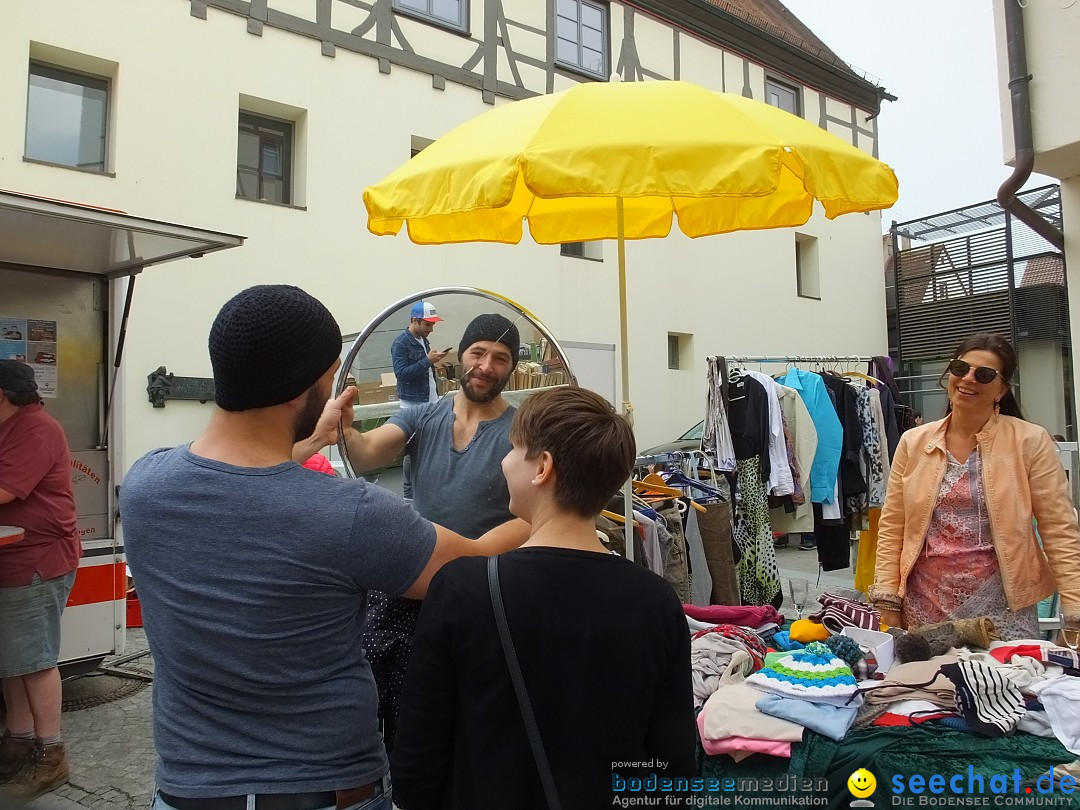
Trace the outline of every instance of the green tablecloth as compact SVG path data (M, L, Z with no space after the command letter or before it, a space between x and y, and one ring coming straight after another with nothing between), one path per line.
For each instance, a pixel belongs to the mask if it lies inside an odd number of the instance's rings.
M989 807L999 806L990 790L990 777L996 774L1008 774L1008 798L1027 799L1013 794L1013 770L1020 769L1022 792L1056 765L1077 759L1058 740L1019 733L1004 738L989 738L929 725L915 727L871 727L853 730L839 743L807 730L802 743L793 744L791 760L757 754L737 764L728 756L711 757L699 750L699 774L703 777L734 781L735 788L719 792L703 791L697 795L705 802L699 806L751 806L735 798L758 797L764 802L752 806L779 808L806 806L827 807L833 810L846 809L853 798L847 788L848 777L861 767L874 773L878 787L870 799L879 810L893 805L892 778L900 774L906 785L908 776L942 774L948 779L952 774L963 774L966 791L970 766L985 779ZM1080 807L1080 786L1070 799L1056 791L1060 803L1035 806ZM827 804L795 802L798 797L827 797ZM730 805L708 803L708 796L726 796L732 799ZM919 807L919 796L906 792L913 800L912 807ZM759 779L757 789L743 780ZM786 784L798 787L779 791L775 788ZM948 791L941 798L954 797ZM806 781L817 782L812 789ZM1039 796L1033 787L1031 796ZM773 780L770 787L763 780Z

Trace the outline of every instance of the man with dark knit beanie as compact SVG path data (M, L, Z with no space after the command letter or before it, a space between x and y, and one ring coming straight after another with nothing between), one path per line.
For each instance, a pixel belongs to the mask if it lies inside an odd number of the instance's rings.
M341 350L341 331L322 303L294 286L265 285L243 290L223 306L210 331L209 345L217 407L202 435L189 445L150 452L131 467L122 484L120 503L128 561L139 588L147 637L155 662L153 720L158 759L154 810L243 810L252 806L326 810L364 805L365 810L390 810L391 800L384 786L388 762L377 724L377 692L360 640L365 593L370 589L422 599L433 574L448 560L465 555L489 555L518 546L528 533L520 522L499 526L476 542L428 521L393 494L363 480L325 476L297 464L334 440L344 411L350 422L354 387L329 400Z
M518 364L519 332L512 322L500 314L480 314L467 325L457 350L462 371L459 380L460 394L421 407L398 411L386 424L362 434L346 426L345 436L351 462L357 469L366 470L386 464L401 453L407 441L412 451L412 504L419 514L467 537L476 537L511 518L508 489L500 464L511 448L508 436L514 410L501 394ZM398 706L420 605L417 601L371 593L363 640L379 688L380 714L387 751L392 751Z

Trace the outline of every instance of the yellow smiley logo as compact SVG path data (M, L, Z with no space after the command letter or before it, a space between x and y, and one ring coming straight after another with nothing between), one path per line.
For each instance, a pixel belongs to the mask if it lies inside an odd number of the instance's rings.
M863 767L851 774L848 780L848 788L852 795L858 798L865 798L871 795L876 789L876 778L871 772L864 768Z

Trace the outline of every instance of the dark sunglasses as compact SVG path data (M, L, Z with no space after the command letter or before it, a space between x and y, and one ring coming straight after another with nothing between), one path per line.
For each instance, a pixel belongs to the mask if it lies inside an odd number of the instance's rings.
M953 361L948 365L948 370L954 377L963 378L970 370L974 369L974 377L977 382L983 384L987 384L991 382L999 376L1000 372L992 367L973 367L967 362L958 359Z

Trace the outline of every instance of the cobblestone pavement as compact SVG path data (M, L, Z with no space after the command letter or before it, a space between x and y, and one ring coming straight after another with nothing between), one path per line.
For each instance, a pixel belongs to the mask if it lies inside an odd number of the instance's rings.
M28 810L147 810L151 801L155 755L151 734L151 689L149 685L130 696L92 708L64 712L63 731L71 772L69 784L27 805ZM148 650L142 629L130 629L127 634L127 655ZM129 663L120 664L117 668L153 672L153 660L147 655Z

